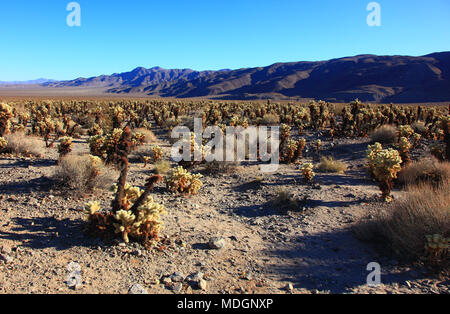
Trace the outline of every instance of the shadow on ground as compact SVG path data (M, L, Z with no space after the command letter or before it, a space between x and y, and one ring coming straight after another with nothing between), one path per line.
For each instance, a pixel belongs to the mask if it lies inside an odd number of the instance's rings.
M1 170L2 169L17 168L27 168L31 166L36 167L49 167L53 166L57 164L57 161L53 159L46 159L26 160L21 160L19 159L11 163L5 164L0 165Z
M377 262L381 265L381 284L399 283L401 286L407 280L417 279L423 275L413 270L394 273L392 267L385 264L387 259L379 256L367 246L354 238L350 230L341 230L341 231L300 236L287 244L265 252L265 254L278 258L276 264L266 266L268 272L284 281L292 282L296 288L312 290L327 291L333 293L340 293L351 292L352 288L367 284L367 277L370 272L366 270L368 263Z
M33 191L49 191L54 185L54 181L49 178L42 176L42 177L29 180L30 181L9 182L0 184L0 194L12 195L20 193L25 194L30 193Z
M76 221L68 219L59 220L53 217L40 217L38 218L13 218L11 223L18 225L9 232L2 231L0 234L0 239L16 241L23 241L22 246L37 249L54 248L57 250L65 250L78 246L90 247L98 245L99 239L90 238L86 237L83 232L83 221L78 220Z

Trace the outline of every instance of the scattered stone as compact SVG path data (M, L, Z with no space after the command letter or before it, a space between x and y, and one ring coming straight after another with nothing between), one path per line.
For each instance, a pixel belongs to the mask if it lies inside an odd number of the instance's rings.
M195 273L194 273L190 275L185 279L189 282L191 282L196 283L202 279L203 279L204 274L201 272L197 272Z
M172 288L173 291L177 293L180 292L181 292L182 288L183 288L183 284L181 282L177 282L179 283L174 284Z
M140 249L136 249L138 250L133 251L133 255L137 256L138 257L142 256L143 255L141 250Z
M208 244L208 246L212 249L220 250L221 249L225 247L226 243L225 239L220 237L214 237L216 238L211 238Z
M201 278L198 282L198 288L204 291L206 291L207 287L207 283L206 280L202 279Z
M294 288L292 284L293 283L288 283L285 288L288 292L293 292Z
M162 282L164 285L168 285L172 284L172 279L170 277L166 277L162 279Z
M139 284L136 284L132 285L128 292L128 294L148 294L147 290L141 285Z
M182 273L178 272L173 273L170 277L171 281L174 282L180 282L184 281L185 277Z
M6 264L11 263L13 261L13 257L10 256L6 254L1 254L0 256L0 260L4 262Z
M2 245L1 249L1 253L7 254L11 254L12 252L11 246L10 248L8 245Z

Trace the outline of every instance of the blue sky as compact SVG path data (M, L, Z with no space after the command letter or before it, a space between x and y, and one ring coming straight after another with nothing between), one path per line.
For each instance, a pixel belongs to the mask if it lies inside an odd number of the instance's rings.
M66 23L68 0L49 0L41 1L5 0L0 2L0 81L24 80L40 78L69 79L128 71L138 66L148 67L159 66L166 68L191 68L197 70L235 69L244 67L265 66L277 62L322 60L360 54L382 54L423 55L433 52L450 50L450 0L377 0L381 7L381 27L368 27L366 19L369 12L365 10L370 0L166 0L131 0L125 1L77 0L81 7L81 27L68 27Z

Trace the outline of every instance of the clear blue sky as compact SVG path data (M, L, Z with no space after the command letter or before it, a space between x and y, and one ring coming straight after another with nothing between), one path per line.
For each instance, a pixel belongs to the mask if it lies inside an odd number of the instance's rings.
M322 60L360 54L398 54L419 56L433 52L450 50L450 0L379 0L381 7L381 27L369 27L366 22L367 15L366 6L371 0L145 0L77 0L81 7L81 27L69 28L66 23L68 0L47 0L41 1L1 0L0 8L0 81L23 80L40 78L69 79L128 71L138 66L148 67L159 66L166 68L191 68L197 70L266 66L277 62Z

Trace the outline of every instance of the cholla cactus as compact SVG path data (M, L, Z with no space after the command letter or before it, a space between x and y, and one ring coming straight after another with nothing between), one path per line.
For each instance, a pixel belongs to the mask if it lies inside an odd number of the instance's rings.
M402 160L402 164L400 165L404 166L407 165L410 161L409 152L412 146L408 139L405 137L401 137L397 146L400 153L400 156Z
M114 129L112 132L104 136L97 135L90 137L88 141L91 153L91 154L99 157L103 159L106 163L111 164L118 164L120 161L120 156L118 155L119 147L121 144L121 140L123 133L123 129ZM142 136L139 132L135 134L131 135L130 145L130 149L133 150L138 146L142 145L143 141Z
M403 125L398 127L399 133L399 137L406 137L407 139L411 137L414 133L414 132L413 128L409 125Z
M439 265L443 261L448 259L448 253L450 238L446 238L439 234L432 235L427 235L426 238L425 251L427 254L431 265Z
M162 158L163 154L162 148L157 145L156 145L151 148L152 154L153 163L158 161Z
M72 151L73 139L70 137L62 137L60 143L58 146L58 150L60 158L64 157Z
M170 191L178 193L183 193L187 195L193 195L197 193L199 189L203 186L203 184L200 179L202 178L202 174L192 174L182 167L180 166L170 171L166 180L167 187Z
M100 209L100 202L96 201L92 201L88 203L87 203L85 207L84 213L87 215L87 219L89 219L89 217L97 213Z
M319 138L314 144L316 151L319 152L322 146L322 142Z
M289 163L291 163L295 161L296 153L298 150L298 145L297 141L293 140L288 140L284 148L282 149L280 158L282 162Z
M401 168L402 159L401 158L398 151L393 149L386 149L380 151L376 153L371 163L373 168L373 174L375 178L379 182L379 186L382 193L383 198L389 203L392 199L390 193L393 187L393 180L397 178L397 175Z
M422 137L422 135L418 133L414 133L413 136L413 147L417 147L419 144Z
M306 182L311 182L315 175L314 170L313 172L314 165L311 163L307 163L303 164L300 170L301 170L303 177Z
M143 239L146 244L148 240L157 241L159 237L159 233L162 228L161 216L166 214L164 207L154 201L153 197L148 194L155 183L160 180L160 176L154 176L149 179L144 190L126 183L124 187L124 196L122 200L122 209L118 210L115 214L112 211L106 214L99 213L100 209L100 202L90 202L86 205L85 210L88 220L92 224L98 229L102 231L107 231L113 227L115 233L120 233L124 242L127 243L130 241L130 237L137 239ZM117 193L118 189L117 185L112 187L112 192Z
M149 237L152 239L157 239L162 226L161 215L166 213L163 206L155 202L151 196L145 195L145 191L137 187L127 184L125 188L125 200L127 203L127 207L131 208L128 210L119 210L114 217L118 222L114 224L116 234L121 232L124 242L129 243L129 235L138 238L145 236L147 241ZM142 202L138 205L138 201L143 198ZM134 203L133 207L130 206ZM135 210L132 209L136 206Z
M4 137L0 137L0 151L6 148L8 142L7 141Z
M98 136L102 136L104 134L103 130L98 124L94 124L88 131L88 135L92 137L98 135Z
M12 110L10 106L4 103L0 103L0 136L4 136L5 134L9 133L10 125L10 120L13 116Z
M370 174L373 179L374 177L374 173L375 163L374 163L376 155L383 149L381 144L377 142L377 143L368 146L368 149L366 155L368 162L369 174Z

